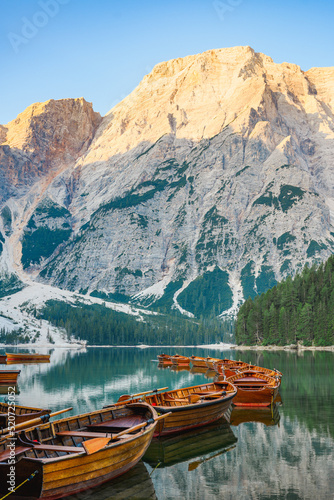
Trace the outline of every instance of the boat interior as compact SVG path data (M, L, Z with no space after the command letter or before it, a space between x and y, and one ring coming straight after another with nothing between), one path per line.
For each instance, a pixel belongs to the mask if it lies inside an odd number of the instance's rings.
M139 433L143 433L145 426L133 431L130 429L139 424L148 423L153 423L152 414L147 405L133 405L136 409L130 408L131 404L124 407L114 408L114 407L99 411L76 416L41 425L24 431L18 437L15 448L15 458L27 457L34 459L53 460L63 456L84 453L89 454L96 450L96 446L104 447L110 440L114 443L121 440L130 439ZM8 448L6 437L0 441L0 463L8 460L11 452ZM123 435L118 436L119 432Z

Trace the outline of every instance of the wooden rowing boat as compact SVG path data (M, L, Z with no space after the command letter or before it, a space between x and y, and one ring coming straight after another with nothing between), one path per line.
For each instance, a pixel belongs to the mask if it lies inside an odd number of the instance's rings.
M217 383L211 383L167 391L145 396L145 401L154 407L159 414L171 413L166 419L159 422L154 432L154 436L160 436L178 433L198 427L204 426L219 419L228 409L237 393L237 389L227 380ZM116 405L125 403L122 395ZM139 401L139 399L134 398L133 401Z
M178 463L189 462L197 458L206 461L208 455L218 451L220 455L233 448L237 440L227 420L223 417L217 421L199 429L194 429L185 433L153 439L143 458L144 462L148 463L153 468L159 464L159 468L171 466Z
M194 355L190 357L190 360L192 364L194 367L207 368L206 358L205 357L201 357L195 356Z
M281 380L282 376L282 373L275 369L273 370L267 368L261 367L254 365L249 364L247 367L239 368L239 372L243 372L249 370L255 371L261 374L262 374L273 377L279 377Z
M49 414L51 410L38 408L7 404L8 403L0 403L0 428L4 428L8 427L8 418L10 415L14 417L15 425L25 421L42 416L43 415Z
M20 373L20 370L0 370L0 384L3 385L15 385L17 384L17 380Z
M163 365L167 365L168 366L172 365L171 355L161 354L157 356L159 364Z
M19 485L32 475L31 480L22 485L19 490L19 498L54 500L95 487L127 472L140 460L150 443L159 417L153 408L143 402L138 404L124 405L66 418L32 428L20 434L16 441L15 454L15 484ZM0 498L8 492L7 480L10 469L10 450L3 443L0 447Z
M278 424L280 419L279 411L277 404L274 403L271 407L248 408L236 407L238 406L233 407L230 417L230 424L233 426L237 426L243 423L256 422L261 423L267 426L273 426Z
M189 366L190 362L190 358L188 357L177 354L172 356L171 357L172 363L173 365L184 366L184 365Z
M233 375L243 368L246 369L249 367L249 364L241 361L225 360L221 360L217 362L212 363L216 372L220 375L225 375L226 379L227 378Z
M29 353L6 353L7 361L8 362L49 362L50 360L50 356L49 354Z
M214 370L214 363L216 363L222 360L218 359L220 358L207 357L206 360L206 364L209 369Z
M0 355L0 364L6 364L7 358L7 356L5 355Z
M236 396L233 401L233 404L237 406L270 406L274 401L277 395L280 384L279 377L274 378L254 371L248 370L234 375L228 378L227 380L236 386L238 391Z

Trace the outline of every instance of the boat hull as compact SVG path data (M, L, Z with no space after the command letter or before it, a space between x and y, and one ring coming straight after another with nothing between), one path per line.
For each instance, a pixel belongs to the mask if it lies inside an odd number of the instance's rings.
M182 366L189 366L190 364L190 360L188 357L177 355L173 356L171 356L172 363L173 365Z
M145 453L152 439L156 423L149 423L146 428L135 434L126 436L124 440L112 441L101 449L91 454L85 454L82 447L78 446L78 454L73 452L69 455L35 458L31 455L21 456L15 464L15 482L16 486L20 484L36 471L38 472L32 479L20 487L19 496L14 498L29 500L44 499L54 500L76 494L107 482L125 473L134 467ZM28 432L29 437L27 442L37 434L40 442L45 442L44 435L50 435L50 429L60 433L67 429L75 430L76 418L81 418L81 422L96 422L98 414L91 414L61 420L52 424L45 424ZM7 478L10 471L10 465L3 460L0 464L0 498L8 492ZM156 415L155 411L151 408L151 414ZM115 410L122 413L122 408ZM102 431L101 436L105 435Z
M172 361L170 356L166 355L159 355L157 356L159 364L162 365L170 366L172 365Z
M50 355L39 354L11 353L6 353L7 361L8 362L46 362L50 361Z
M277 397L280 384L278 377L276 379L250 370L251 371L239 373L227 379L231 383L237 387L237 394L232 403L236 406L253 407L251 406L264 407L272 405Z
M196 404L185 406L170 407L164 406L156 406L155 408L158 413L172 413L165 419L158 422L156 429L154 433L154 437L161 436L165 436L182 432L207 425L220 419L231 406L234 395L222 400L218 400L208 401L204 403Z
M239 387L238 388L238 392L233 402L234 406L247 407L255 407L253 406L262 407L266 407L272 405L278 393L278 387L273 388L265 387L257 387L250 390L245 390Z
M195 367L202 368L206 368L207 370L207 365L206 358L204 358L192 356L193 357L190 357L191 364Z
M0 370L0 384L4 385L8 385L13 384L14 386L17 382L18 377L20 373L20 370Z
M23 458L15 465L16 482L17 486L26 479L37 469L38 474L30 481L21 487L19 491L19 497L33 499L45 499L54 500L84 491L102 484L125 473L137 464L144 454L151 441L154 429L130 441L125 445L121 443L90 455L79 455L56 459L45 459L43 463L35 459ZM0 472L1 484L6 482L6 477L9 472L9 464L0 464ZM1 494L6 494L0 487Z

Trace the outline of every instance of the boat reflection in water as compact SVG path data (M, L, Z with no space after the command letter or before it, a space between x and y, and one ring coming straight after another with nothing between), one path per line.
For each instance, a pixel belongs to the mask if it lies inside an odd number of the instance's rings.
M188 466L188 470L193 470L203 463L234 448L237 440L226 418L223 417L216 422L200 429L196 429L174 436L169 436L153 439L143 458L144 461L154 468L159 465L159 468L166 467L183 462L189 462ZM197 458L199 460L192 461Z
M170 367L170 370L175 372L188 371L189 373L190 369L190 366L188 365L175 365L175 364Z
M143 462L139 461L135 467L125 474L117 478L98 487L70 496L66 497L66 500L150 500L157 500L157 498L151 478Z
M238 407L233 407L233 408L230 414L230 424L233 426L237 426L243 423L254 422L258 422L263 424L267 426L271 426L278 425L280 420L280 416L277 403L276 403L269 407L246 408Z
M8 394L12 392L13 386L9 386L4 384L0 384L0 395L4 395L8 396ZM15 395L19 395L20 393L19 386L17 385L15 385ZM4 398L5 402L7 398Z

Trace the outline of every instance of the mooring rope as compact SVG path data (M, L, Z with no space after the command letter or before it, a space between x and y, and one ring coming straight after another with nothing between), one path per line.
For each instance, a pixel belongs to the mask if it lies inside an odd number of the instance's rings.
M40 471L36 470L25 480L19 485L17 486L12 490L0 499L0 500L4 500L6 498L11 494L14 492L24 484L34 478L39 472Z
M154 469L151 471L150 476L151 477L155 470L160 466L162 462L159 461ZM2 500L1 498L0 500Z

